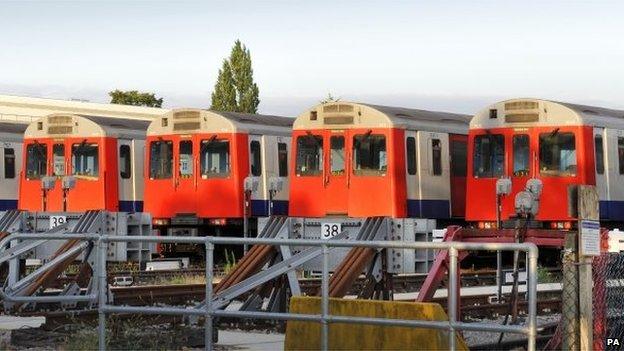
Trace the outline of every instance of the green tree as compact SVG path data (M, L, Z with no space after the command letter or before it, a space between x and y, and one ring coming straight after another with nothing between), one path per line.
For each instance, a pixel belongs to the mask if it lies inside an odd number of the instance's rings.
M108 93L111 98L110 103L115 104L130 105L137 106L158 107L158 108L162 107L163 99L161 98L156 98L155 93L146 93L135 90L127 91L123 91L117 89Z
M212 99L211 108L216 110L240 112L252 113L256 113L259 102L259 90L257 85L253 79L253 72L250 51L237 39L232 49L229 59L225 60L218 76L212 95Z

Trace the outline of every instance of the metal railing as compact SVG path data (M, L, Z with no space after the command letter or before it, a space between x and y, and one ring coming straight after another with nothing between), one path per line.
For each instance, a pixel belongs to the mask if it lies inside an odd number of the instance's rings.
M97 246L96 260L97 292L91 295L75 296L31 296L11 297L0 290L0 297L14 302L48 302L87 301L98 302L98 328L99 350L105 350L106 314L117 313L203 316L205 320L205 348L212 351L213 329L213 317L227 317L251 319L290 320L319 322L321 326L321 350L329 350L329 323L364 324L448 330L448 343L451 350L456 350L456 331L478 331L523 334L527 336L527 349L531 351L536 348L537 318L537 265L538 251L537 246L531 243L475 243L453 242L408 242L370 241L364 242L340 240L265 239L259 238L146 236L139 237L99 235L95 234L35 234L17 233L9 236L0 242L0 247L13 240L35 240L39 239L60 240L76 239L95 242ZM249 245L262 244L274 246L296 246L321 247L322 252L321 314L302 314L248 311L227 311L213 308L213 284L206 284L205 290L206 302L202 308L127 306L109 305L107 299L107 287L106 258L107 244L112 242L136 242L201 244L205 246L206 269L205 276L207 282L213 282L214 254L214 247L221 244L236 245ZM405 320L397 319L341 316L331 315L329 309L329 259L330 249L340 247L345 248L354 247L449 250L448 301L448 321ZM458 251L524 251L527 255L527 322L525 326L488 323L465 323L457 320L458 294Z

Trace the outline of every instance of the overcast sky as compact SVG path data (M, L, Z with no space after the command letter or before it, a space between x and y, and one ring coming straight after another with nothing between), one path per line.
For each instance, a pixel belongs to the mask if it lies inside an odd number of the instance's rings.
M295 115L330 93L343 99L410 107L472 113L490 103L504 98L528 96L624 108L624 2L522 1L261 1L150 2L145 1L71 2L0 2L0 93L60 98L79 98L106 103L108 91L116 88L152 91L163 97L167 107L207 107L219 67L237 38L242 40L251 51L255 75L261 94L260 112Z

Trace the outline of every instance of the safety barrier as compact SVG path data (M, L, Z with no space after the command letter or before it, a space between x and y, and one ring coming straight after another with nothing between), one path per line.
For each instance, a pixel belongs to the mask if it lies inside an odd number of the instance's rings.
M328 350L329 323L349 323L434 329L447 331L449 349L456 350L456 331L479 331L523 334L527 336L527 350L534 351L536 346L537 320L537 265L538 247L531 243L476 243L452 242L406 242L284 239L217 237L146 236L139 237L117 236L91 234L38 234L16 233L8 236L0 242L0 248L14 240L69 240L90 241L96 244L96 261L97 289L92 295L66 296L11 296L0 290L0 297L9 301L20 302L55 302L84 301L97 302L99 350L105 350L106 315L112 313L139 314L178 315L205 317L205 344L207 350L212 350L213 330L213 317L225 317L251 319L313 321L321 323L321 350ZM106 247L111 242L123 242L178 243L197 244L205 246L206 267L205 276L207 282L213 282L214 254L215 245L265 245L280 246L317 247L318 255L308 255L309 259L322 255L321 304L321 314L305 314L219 310L225 303L213 294L213 284L206 284L205 292L206 302L192 308L120 306L108 304L107 296ZM448 321L431 321L357 317L331 315L329 309L329 251L334 248L351 248L359 247L382 249L400 248L405 249L419 249L448 250L449 255L448 300ZM526 325L502 325L490 323L465 323L457 320L458 300L458 251L498 251L496 250L525 252L527 256L527 293L528 313ZM300 260L287 266L292 271L304 262ZM255 281L256 287L266 281L256 276Z

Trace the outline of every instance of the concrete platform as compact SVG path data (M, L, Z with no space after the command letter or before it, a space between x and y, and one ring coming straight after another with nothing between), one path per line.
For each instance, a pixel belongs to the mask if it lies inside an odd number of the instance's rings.
M226 330L224 331L219 331L219 342L216 344L228 348L232 347L237 350L272 351L283 350L285 335L283 334L271 334L255 332L235 331L230 331Z

